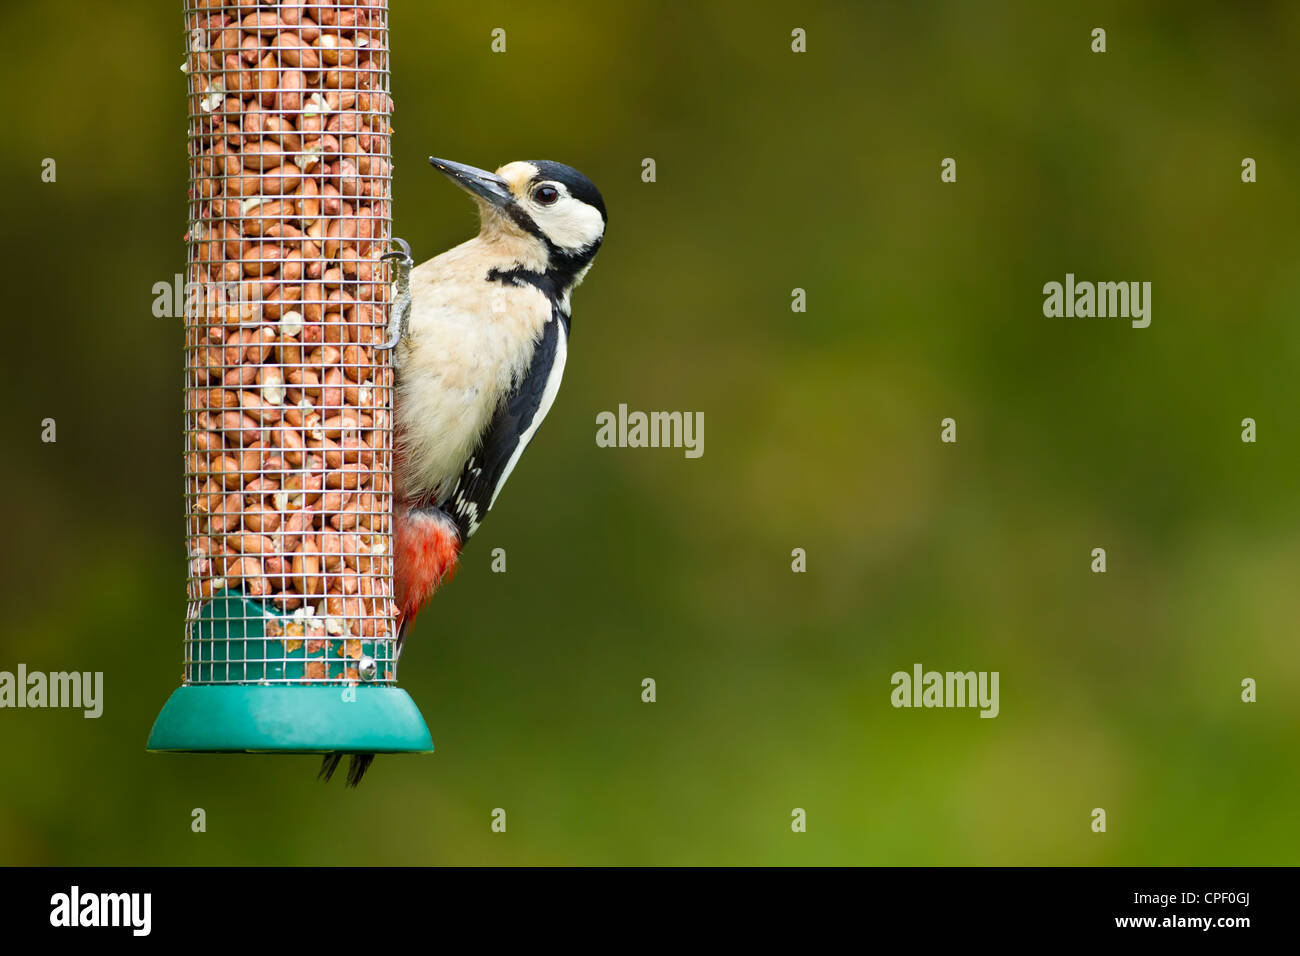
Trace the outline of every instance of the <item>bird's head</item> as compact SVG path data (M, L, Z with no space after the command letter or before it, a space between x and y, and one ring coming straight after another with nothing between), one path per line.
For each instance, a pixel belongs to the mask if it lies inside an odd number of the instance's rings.
M607 219L605 205L597 187L580 171L556 162L543 160L511 162L493 172L433 157L430 164L477 199L485 233L504 231L516 239L536 245L536 262L545 263L545 269L563 290L579 282L602 243Z

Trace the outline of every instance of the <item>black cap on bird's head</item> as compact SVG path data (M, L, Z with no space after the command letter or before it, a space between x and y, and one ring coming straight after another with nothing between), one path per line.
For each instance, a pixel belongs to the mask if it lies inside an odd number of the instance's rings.
M441 159L430 157L430 163L450 179L479 199L486 209L498 210L524 232L545 242L554 257L575 262L589 262L601 244L607 220L605 204L596 186L582 173L564 164L546 160L512 162L493 172Z

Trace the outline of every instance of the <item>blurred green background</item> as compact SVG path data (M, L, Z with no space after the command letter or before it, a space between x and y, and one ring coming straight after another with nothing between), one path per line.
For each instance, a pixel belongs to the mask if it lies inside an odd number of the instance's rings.
M4 150L6 302L1 670L104 670L106 712L0 710L0 864L853 864L1293 864L1300 862L1299 425L1300 308L1300 87L1295 83L1300 7L1292 3L740 3L394 3L396 230L426 259L474 232L472 205L423 162L430 153L488 167L519 158L556 158L585 170L605 193L611 226L597 266L577 296L566 387L453 582L418 621L400 675L434 731L435 756L381 759L360 791L317 785L315 757L156 757L142 749L154 715L180 678L184 603L180 321L152 317L152 285L183 269L186 181L181 2L6 4ZM1001 715L891 708L889 674L913 665L1001 672ZM1152 281L1153 323L1043 317L1041 286L1069 271L1083 279ZM595 447L595 415L618 406L705 412L705 454ZM1089 573L1091 548L1107 548L1109 573ZM956 418L959 443L940 444L939 420ZM1242 677L1259 681L1259 703L1239 702ZM958 183L940 184L940 159L957 158ZM1242 157L1258 160L1259 183L1240 182ZM1093 27L1108 29L1108 53L1089 52ZM508 550L508 574L489 573L494 547ZM790 312L791 288L808 290L807 314ZM1259 421L1258 444L1239 441L1245 416ZM492 808L508 810L508 834L490 832ZM807 29L808 53L790 52L791 28ZM1091 808L1107 809L1108 833L1090 832ZM507 54L489 52L492 28L507 29ZM790 833L793 807L808 811L808 833ZM193 807L206 808L208 833L189 831ZM808 573L791 573L793 547L807 549ZM57 419L57 444L39 441L44 417ZM57 159L57 183L40 182L42 158ZM658 703L639 700L645 676L657 679ZM642 158L657 160L658 182L640 181Z

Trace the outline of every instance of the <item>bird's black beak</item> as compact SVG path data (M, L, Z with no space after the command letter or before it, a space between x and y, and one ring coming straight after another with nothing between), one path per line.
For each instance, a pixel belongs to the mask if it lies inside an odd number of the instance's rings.
M470 166L430 156L429 162L437 169L461 187L499 207L507 205L515 200L505 180L493 173Z

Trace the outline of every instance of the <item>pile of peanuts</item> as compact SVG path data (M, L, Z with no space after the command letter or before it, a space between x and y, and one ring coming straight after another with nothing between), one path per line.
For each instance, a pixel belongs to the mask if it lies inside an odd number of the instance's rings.
M392 101L387 92L386 1L234 2L187 0L187 10L191 180L186 351L187 358L186 451L191 619L203 603L221 592L242 593L288 615L269 622L269 633L324 646L331 638L355 652L360 640L390 637L395 608L391 599L392 370L389 352L375 348L384 342L390 277L383 255L390 235Z

